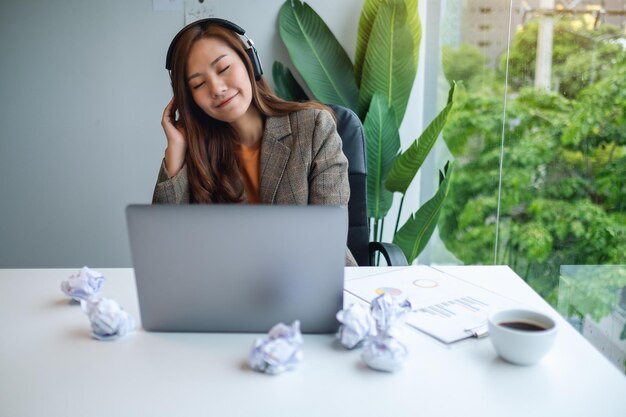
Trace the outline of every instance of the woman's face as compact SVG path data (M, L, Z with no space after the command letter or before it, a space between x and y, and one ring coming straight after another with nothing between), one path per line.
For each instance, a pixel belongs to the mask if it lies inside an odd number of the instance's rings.
M202 38L194 43L190 51L187 61L187 70L186 79L195 102L206 114L215 119L229 123L233 123L246 113L250 106L252 99L252 89L249 77L244 63L234 50L221 40L216 38Z

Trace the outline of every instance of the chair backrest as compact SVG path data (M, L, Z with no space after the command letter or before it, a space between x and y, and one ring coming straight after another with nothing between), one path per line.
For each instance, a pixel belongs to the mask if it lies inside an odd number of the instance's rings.
M369 229L367 213L367 173L365 135L361 121L352 110L338 105L329 105L335 113L338 133L343 140L343 151L349 162L349 171L350 198L348 206L349 221L348 240L348 246L359 266L369 266L369 254L368 250L369 240Z

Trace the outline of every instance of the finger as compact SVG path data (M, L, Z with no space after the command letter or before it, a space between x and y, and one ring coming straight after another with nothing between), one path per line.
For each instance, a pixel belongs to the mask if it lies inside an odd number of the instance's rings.
M170 112L172 122L175 124L180 121L180 116L178 106L175 97L171 99L171 103Z
M174 98L172 98L167 105L164 110L162 118L165 122L173 123L175 120L176 112Z

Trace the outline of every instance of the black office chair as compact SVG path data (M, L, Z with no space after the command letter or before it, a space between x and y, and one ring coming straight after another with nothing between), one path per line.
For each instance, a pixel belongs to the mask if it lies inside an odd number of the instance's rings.
M367 173L365 135L361 121L352 110L338 105L330 105L336 115L337 129L343 143L343 151L349 162L349 172L350 198L348 206L349 221L348 240L348 246L359 266L375 266L375 254L380 251L389 266L404 266L408 265L405 255L397 245L391 243L375 242L369 242L369 226L367 214Z

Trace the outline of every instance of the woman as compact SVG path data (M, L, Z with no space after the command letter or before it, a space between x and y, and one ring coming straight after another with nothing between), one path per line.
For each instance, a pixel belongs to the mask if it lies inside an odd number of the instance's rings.
M162 124L167 140L167 147L154 192L153 203L213 203L314 204L347 206L349 198L347 164L333 118L327 107L315 102L304 103L286 102L275 96L263 78L257 73L240 37L230 28L210 22L188 25L174 40L168 61L174 96L163 112ZM346 265L357 265L352 255L346 251Z

